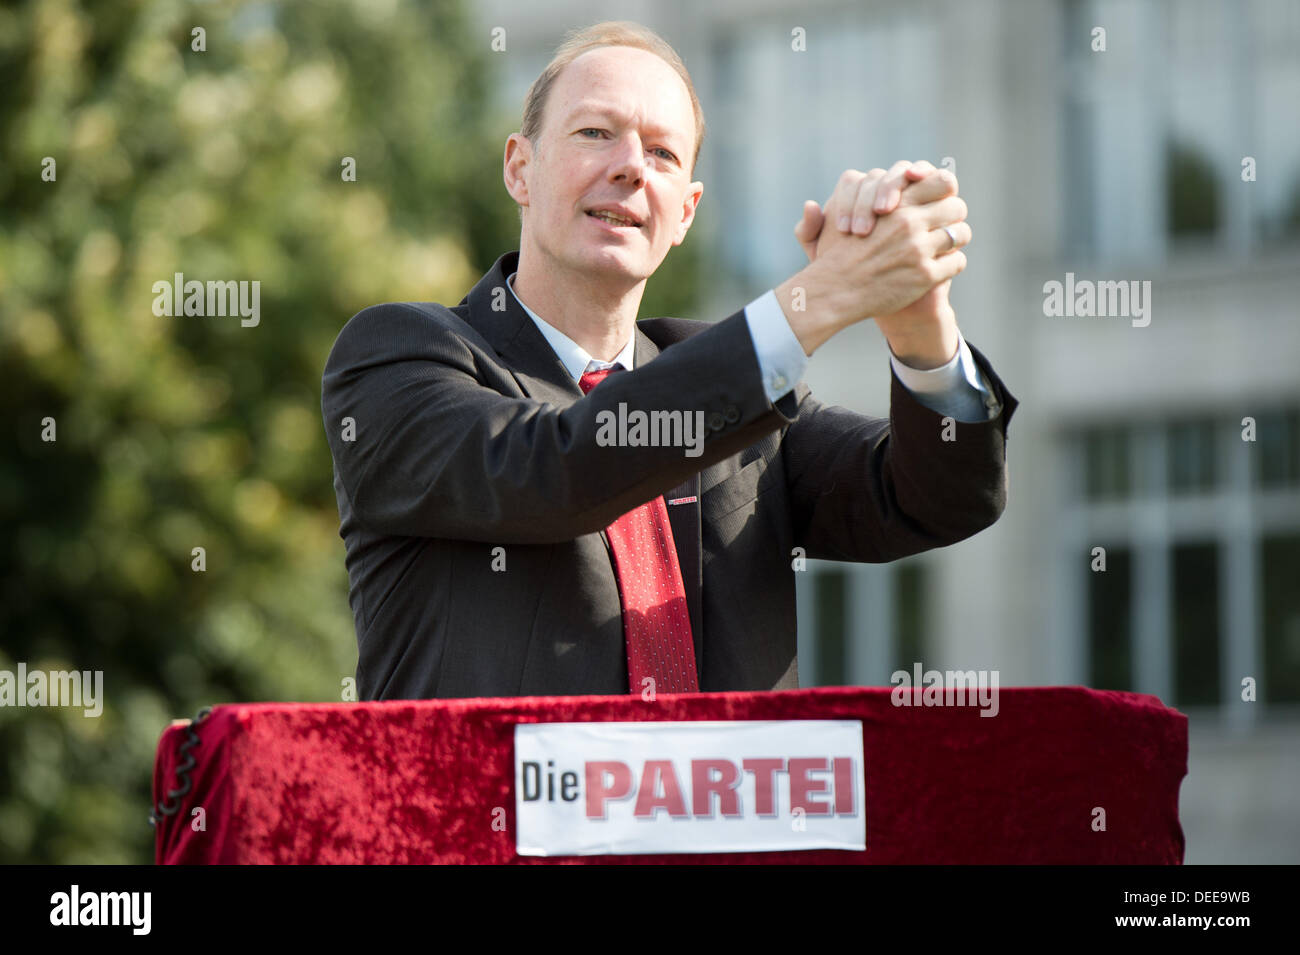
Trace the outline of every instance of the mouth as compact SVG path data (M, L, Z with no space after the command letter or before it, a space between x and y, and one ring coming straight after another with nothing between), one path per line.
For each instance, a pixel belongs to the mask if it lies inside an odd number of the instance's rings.
M641 229L641 223L628 217L606 211L587 210L586 215L610 227L620 229Z

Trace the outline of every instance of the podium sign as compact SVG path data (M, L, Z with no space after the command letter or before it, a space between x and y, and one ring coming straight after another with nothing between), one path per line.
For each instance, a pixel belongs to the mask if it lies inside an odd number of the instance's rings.
M866 847L862 721L855 720L758 720L730 721L529 723L515 726L516 851L522 856L705 853L839 849L862 852Z

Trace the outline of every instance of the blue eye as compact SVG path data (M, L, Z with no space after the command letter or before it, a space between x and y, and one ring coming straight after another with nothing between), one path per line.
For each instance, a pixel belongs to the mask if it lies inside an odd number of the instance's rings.
M663 158L669 161L677 162L676 156L668 149L661 147L657 147L656 151L663 154ZM581 135L589 132L593 132L599 135L604 131L597 128L591 127L579 129L578 133Z

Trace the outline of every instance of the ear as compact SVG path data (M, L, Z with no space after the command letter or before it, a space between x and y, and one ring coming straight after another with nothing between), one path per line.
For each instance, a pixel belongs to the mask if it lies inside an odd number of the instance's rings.
M672 246L678 246L683 242L692 223L703 191L703 183L699 181L690 184L683 202L682 217L675 231Z
M511 133L506 142L503 163L503 178L507 191L519 206L529 206L528 196L527 175L528 166L532 159L532 146L530 141L520 133Z

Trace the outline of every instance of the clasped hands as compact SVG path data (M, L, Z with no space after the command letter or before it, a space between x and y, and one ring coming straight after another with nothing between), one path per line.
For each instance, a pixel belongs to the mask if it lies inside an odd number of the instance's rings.
M953 173L923 161L895 163L889 170L845 170L824 208L809 199L793 232L809 257L809 271L835 291L831 295L844 326L873 317L898 359L915 368L935 368L950 360L958 348L957 320L948 299L952 278L966 267L966 257L960 250L972 240L965 202L957 196L957 179Z

